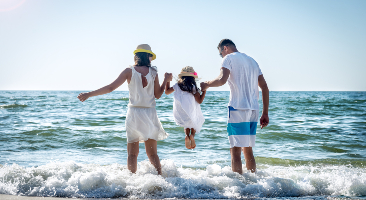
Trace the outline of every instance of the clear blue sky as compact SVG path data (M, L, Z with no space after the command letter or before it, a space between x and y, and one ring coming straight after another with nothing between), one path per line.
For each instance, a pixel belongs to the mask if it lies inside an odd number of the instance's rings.
M203 81L213 79L219 74L221 59L216 47L221 39L228 38L235 42L238 50L252 56L259 64L271 91L355 91L366 91L366 0L311 0L303 1L281 0L245 1L124 1L64 0L60 1L40 0L0 0L0 90L90 90L97 89L112 82L122 70L133 63L133 51L139 43L149 43L158 58L152 63L159 68L160 81L162 81L163 73L167 71L177 75L183 66L193 66ZM128 90L126 83L117 90ZM215 90L229 90L226 85Z

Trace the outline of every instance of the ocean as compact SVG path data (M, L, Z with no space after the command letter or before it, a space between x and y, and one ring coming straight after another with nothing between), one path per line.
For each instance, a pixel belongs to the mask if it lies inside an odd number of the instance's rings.
M257 128L256 145L253 149L257 164L257 173L253 174L246 171L241 175L231 172L230 149L226 131L227 111L229 92L208 91L201 108L206 120L200 133L195 136L197 147L193 150L185 149L183 128L175 125L172 111L173 95L164 95L156 101L158 116L169 137L162 141L158 141L158 152L162 165L162 176L158 176L154 168L148 161L143 144L141 142L137 174L130 173L127 168L127 146L125 128L125 122L128 100L128 92L116 91L109 94L91 98L81 103L76 97L82 91L0 91L0 194L28 196L74 197L81 198L186 198L295 198L310 199L349 198L366 199L366 92L270 92L269 126L263 129Z

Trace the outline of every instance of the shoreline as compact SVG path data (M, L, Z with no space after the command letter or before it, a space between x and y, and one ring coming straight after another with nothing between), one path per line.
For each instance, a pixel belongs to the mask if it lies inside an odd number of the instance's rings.
M0 194L0 199L3 200L59 200L64 199L66 198L56 197L47 197L31 196L20 196L4 194Z
M12 195L4 194L0 194L0 199L3 200L58 200L73 199L77 199L82 200L80 199L87 200L99 200L116 199L129 199L127 198L122 198L124 197L118 198L78 198L60 197L50 197L32 196L22 196ZM176 199L174 200L178 200L180 199Z

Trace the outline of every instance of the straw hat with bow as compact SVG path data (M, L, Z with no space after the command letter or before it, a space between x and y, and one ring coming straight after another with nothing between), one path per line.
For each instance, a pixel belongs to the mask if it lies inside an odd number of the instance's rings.
M180 78L183 76L191 76L197 79L198 78L197 74L193 68L194 67L188 66L187 66L183 68L178 76Z

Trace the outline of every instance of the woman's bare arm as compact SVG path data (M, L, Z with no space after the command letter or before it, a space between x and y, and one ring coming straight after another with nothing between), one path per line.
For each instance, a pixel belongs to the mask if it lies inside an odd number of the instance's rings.
M173 81L172 80L172 74L170 73L165 73L164 80L161 86L159 85L159 81L158 74L156 75L154 83L154 94L156 99L159 99L162 95L164 92L167 82Z
M77 98L79 98L79 100L83 102L89 98L90 97L101 95L109 93L113 91L123 84L128 78L129 80L132 74L132 70L130 68L126 68L118 77L115 81L108 85L96 90L86 93L80 93Z

